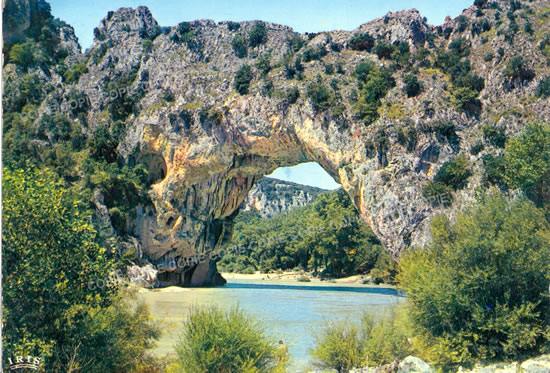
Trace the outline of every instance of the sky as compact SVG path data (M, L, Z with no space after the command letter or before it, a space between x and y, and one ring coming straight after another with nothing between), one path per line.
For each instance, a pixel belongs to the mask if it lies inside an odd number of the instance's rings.
M211 19L217 22L227 20L239 21L252 20L261 20L286 25L301 33L337 30L353 30L360 25L376 18L384 16L387 12L413 8L417 9L428 19L428 23L435 25L442 24L445 16L456 17L466 8L473 4L473 0L452 0L448 1L434 0L296 0L178 0L49 0L53 15L72 25L83 49L89 48L93 42L93 30L106 15L108 11L124 7L148 6L154 17L161 26L174 26L183 21L192 21L198 19ZM334 189L340 186L317 164L312 162L292 167L277 169L270 177L328 189Z

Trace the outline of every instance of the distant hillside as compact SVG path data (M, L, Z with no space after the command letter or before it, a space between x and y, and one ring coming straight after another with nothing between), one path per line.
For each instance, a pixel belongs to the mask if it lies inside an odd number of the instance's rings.
M305 206L313 201L319 194L327 191L327 190L272 178L264 177L252 188L242 206L240 211L255 211L264 218L270 218L281 213L285 213L295 208Z

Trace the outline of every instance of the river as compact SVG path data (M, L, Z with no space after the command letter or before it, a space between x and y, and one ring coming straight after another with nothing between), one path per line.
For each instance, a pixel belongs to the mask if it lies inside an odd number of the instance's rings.
M161 338L155 352L160 355L174 352L173 348L179 337L179 331L186 315L192 306L210 305L214 304L226 308L238 305L246 312L256 315L263 321L267 331L278 340L282 340L288 345L292 360L292 370L297 372L307 367L311 359L307 350L313 346L313 334L329 320L345 320L358 321L363 311L382 314L388 310L391 305L396 304L404 299L394 288L373 286L326 283L303 283L275 281L247 280L229 280L225 287L184 289L164 289L160 291L148 291L143 294L144 300L151 308L152 314L163 321L167 331Z

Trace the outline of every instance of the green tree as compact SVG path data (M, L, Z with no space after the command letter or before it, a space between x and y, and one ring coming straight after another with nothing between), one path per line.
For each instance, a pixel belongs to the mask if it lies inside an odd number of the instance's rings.
M267 32L265 23L261 21L257 21L254 25L252 29L249 33L248 36L249 46L253 48L257 47L258 46L267 42Z
M242 58L246 57L248 53L246 39L242 36L238 36L238 35L233 38L232 42L232 46L235 53L237 57Z
M197 373L218 372L222 373L237 372L282 372L288 360L288 356L281 356L284 352L277 348L274 340L266 335L265 329L257 319L246 314L237 307L226 311L214 306L207 308L197 308L192 310L184 323L182 336L176 347L176 351L182 372Z
M25 70L29 67L36 65L40 63L45 62L46 59L42 51L34 41L28 39L28 41L21 43L16 44L11 47L9 54L9 58L10 62L14 63L21 66Z
M404 91L408 97L414 97L421 93L423 89L423 85L414 74L408 74L410 75L406 75L403 79L404 84L405 82Z
M242 95L248 94L250 84L253 79L253 74L250 65L244 65L236 72L234 80L234 87L237 92Z
M508 186L512 188L521 188L529 198L531 198L538 206L548 205L550 202L550 126L546 123L531 123L517 136L510 139L506 147L506 151L504 157L504 165L505 169L504 178Z
M13 171L4 168L3 187L2 245L3 297L3 339L4 357L21 354L45 357L46 371L64 371L79 370L84 372L132 370L147 359L147 350L158 336L158 329L152 323L146 308L129 301L114 284L103 286L117 268L114 260L105 249L98 244L96 234L79 202L57 178L53 171L32 169Z
M550 337L548 285L550 278L550 252L548 244L550 237L550 227L542 212L527 200L507 201L503 196L496 194L482 197L479 204L458 215L454 223L443 216L433 218L431 227L433 243L423 250L413 250L400 261L399 284L405 291L411 305L409 315L423 336L426 358L441 363L461 363L478 359L511 358L539 353L546 347Z

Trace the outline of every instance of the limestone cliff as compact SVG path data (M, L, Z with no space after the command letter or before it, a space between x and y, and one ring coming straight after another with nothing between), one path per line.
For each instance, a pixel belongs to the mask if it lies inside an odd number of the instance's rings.
M270 218L282 213L286 213L295 208L305 206L314 200L318 194L327 190L266 177L264 177L255 184L248 194L243 204L240 209L242 211L254 211L264 218Z
M64 65L70 68L72 60L86 65L78 79L70 83L61 78L57 68L37 67L50 89L41 104L36 122L44 115L60 112L71 118L69 92L78 92L86 109L81 111L90 127L82 132L89 137L97 125L123 124L124 134L116 150L126 164L145 164L149 172L149 201L134 208L126 236L136 238L136 259L161 268L160 278L165 284L212 285L222 282L207 255L231 239L232 219L257 181L277 168L312 161L319 163L349 194L359 212L388 250L397 256L405 247L425 245L429 239L429 220L439 211L451 215L473 200L475 188L482 182L482 156L500 151L489 143L477 155L470 152L471 145L483 139L480 130L487 122L498 126L508 134L517 133L527 120L550 120L550 102L534 94L538 84L548 73L544 35L550 31L549 10L547 1L532 1L517 22L529 21L535 32L517 32L511 41L506 31L511 21L503 17L511 5L504 0L467 8L460 17L437 27L428 25L416 9L392 13L363 25L352 31L332 31L300 36L287 26L267 23L257 42L251 42L251 33L258 31L258 21L237 23L200 20L161 29L146 6L109 12L96 29L94 46L83 55L71 49ZM369 33L377 43L388 42L408 46L410 57L406 64L391 71L396 83L380 100L376 120L368 124L357 116L357 74L353 73L360 62L373 61L375 66L391 67L396 62L377 56L369 46L361 46L354 37ZM448 74L432 66L435 60L461 38L467 42L472 71L484 79L484 85L475 101L475 110L461 110L454 103ZM467 187L453 193L453 205L435 207L423 196L423 184L431 180L442 164L457 155L465 155L474 170ZM524 57L535 76L528 80L511 80L503 73L507 65L517 54ZM421 93L410 98L405 92L403 77L413 71L424 85ZM243 65L250 65L250 87L242 94L235 92L235 75ZM325 84L332 107L314 104L315 87ZM103 223L109 224L107 216L99 195L95 202ZM4 66L4 77L25 74L10 64ZM489 24L488 30L474 31L484 19ZM199 254L204 259L199 262L181 260Z

